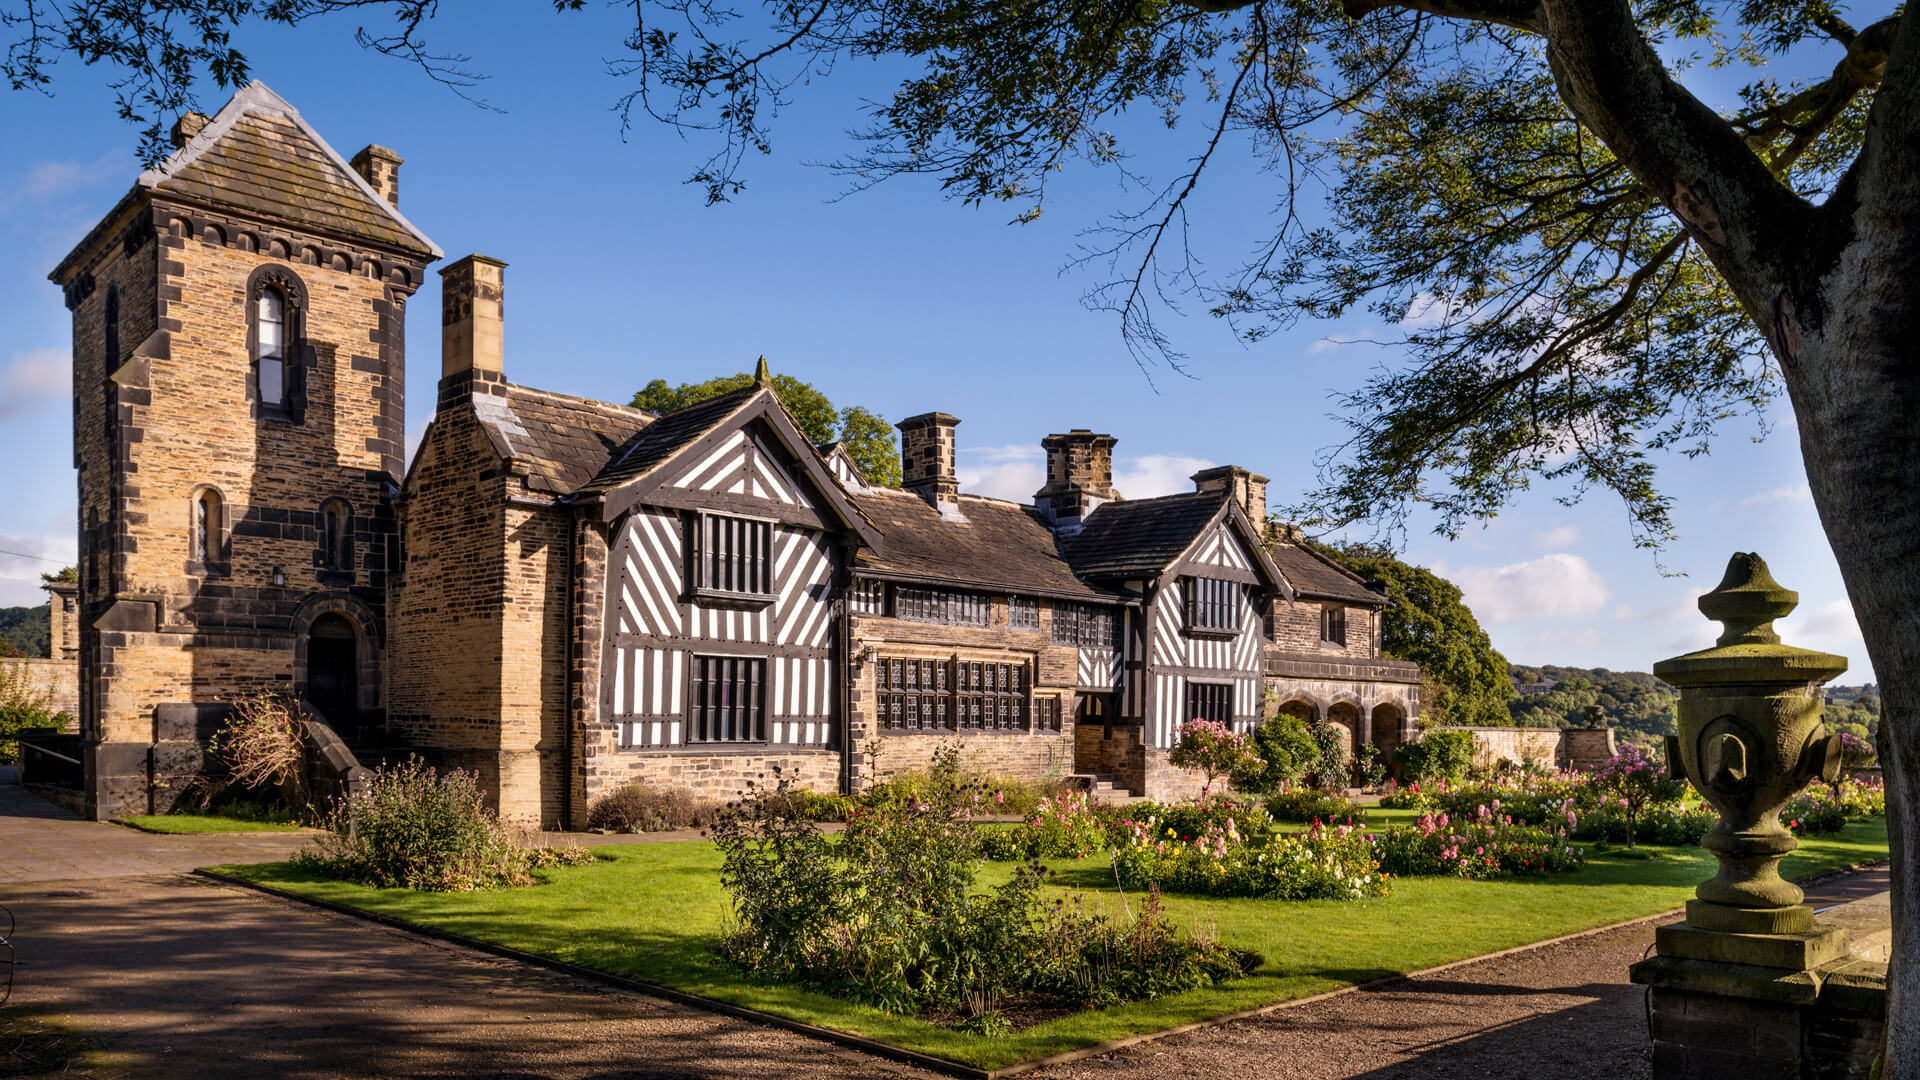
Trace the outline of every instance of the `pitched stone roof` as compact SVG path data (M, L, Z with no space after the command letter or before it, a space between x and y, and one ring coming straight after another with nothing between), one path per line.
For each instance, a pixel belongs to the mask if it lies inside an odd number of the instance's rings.
M1282 541L1269 546L1267 553L1298 593L1310 596L1350 600L1379 606L1387 602L1384 596L1366 588L1361 578L1309 549Z
M603 494L649 472L706 435L751 401L761 387L752 385L664 414L619 456L608 461L592 480L580 489L581 494Z
M1155 575L1175 561L1188 548L1219 511L1227 495L1222 491L1184 493L1147 499L1115 501L1102 504L1088 516L1081 532L1064 540L1065 555L1081 576L1095 581Z
M852 497L885 538L880 554L863 549L857 556L856 569L943 585L1095 601L1118 599L1113 594L1093 588L1079 579L1062 556L1052 532L1033 508L1005 501L962 494L957 503L962 520L945 518L918 495L895 489L873 487Z
M138 186L177 195L195 202L437 258L442 251L382 197L292 107L258 80L236 94L191 141L155 168L141 174Z
M653 414L635 408L508 384L504 409L493 396L475 395L475 412L507 456L528 467L528 488L565 495L574 493L605 469L609 462L625 454L654 421Z

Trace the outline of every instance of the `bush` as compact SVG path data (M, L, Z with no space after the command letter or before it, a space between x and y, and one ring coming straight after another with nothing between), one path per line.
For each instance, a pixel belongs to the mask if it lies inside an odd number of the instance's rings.
M210 807L231 788L237 787L257 798L271 798L299 808L309 805L305 767L307 723L297 700L283 695L262 694L237 700L232 711L208 742L208 757L218 768L215 773L197 778L197 803L203 810Z
M1184 841L1168 830L1156 831L1152 822L1139 822L1129 843L1114 852L1115 873L1123 887L1137 889L1155 885L1173 891L1206 895L1291 900L1355 900L1388 893L1387 877L1379 871L1368 838L1348 826L1317 827L1296 835L1270 833L1250 840L1230 828L1212 827L1199 836Z
M1226 794L1220 794L1207 799L1178 804L1140 803L1130 807L1128 817L1136 820L1155 819L1163 830L1171 830L1182 838L1198 837L1211 829L1232 829L1248 837L1267 832L1274 820L1262 805ZM1113 846L1119 846L1131 839L1132 829L1124 827L1112 831Z
M1304 787L1279 791L1265 801L1265 811L1273 820L1300 823L1315 821L1331 822L1350 821L1360 816L1361 808L1343 795Z
M487 810L475 776L459 769L438 775L416 756L397 767L377 769L365 793L337 802L322 821L329 833L314 850L294 856L294 865L322 875L383 887L403 887L431 891L467 891L504 885L532 884L531 871L548 866L590 864L592 855L576 847L535 847L524 844Z
M1571 845L1567 822L1553 829L1519 824L1483 805L1475 814L1463 820L1444 814L1423 816L1414 826L1399 826L1385 830L1374 838L1381 869L1402 876L1454 876L1481 879L1579 870L1584 863L1584 852Z
M1179 742L1169 753L1168 762L1176 767L1202 773L1206 779L1202 792L1210 792L1218 778L1232 776L1251 767L1257 759L1247 738L1234 732L1226 724L1195 718L1181 725Z
M1313 785L1324 790L1344 789L1349 779L1348 748L1346 737L1338 726L1330 723L1321 723L1312 729L1317 752L1311 771Z
M1608 800L1581 811L1573 835L1576 840L1626 843L1632 836L1634 846L1642 842L1667 846L1696 846L1718 820L1718 813L1708 806L1687 807L1677 802L1648 807L1630 822L1626 809L1616 800Z
M1363 789L1377 789L1384 783L1387 773L1387 766L1378 746L1372 743L1363 743L1359 748L1352 767L1352 777L1355 784Z
M1295 716L1283 714L1266 721L1254 730L1251 737L1253 757L1241 771L1234 774L1233 783L1236 788L1259 794L1269 793L1300 780L1319 760L1320 752L1312 731L1305 721Z
M641 782L633 782L593 802L589 808L587 824L591 828L620 833L654 832L707 827L717 822L720 808L716 802L700 799L682 788L657 787ZM800 802L801 791L796 790L794 802ZM789 807L791 813L800 807Z
M1472 732L1458 730L1438 729L1428 731L1417 741L1398 748L1394 753L1394 760L1402 769L1402 782L1424 785L1437 780L1456 783L1463 779L1472 764L1473 756Z
M1629 847L1635 846L1638 838L1637 820L1649 806L1679 801L1687 789L1681 782L1671 779L1638 747L1628 743L1595 774L1591 782L1597 789L1609 793L1626 814Z
M1023 864L1001 887L981 894L972 890L983 838L1005 830L978 830L972 823L987 801L977 782L961 770L957 746L938 749L932 765L910 793L901 789L854 814L838 845L829 841L813 823L780 811L781 799L751 797L725 811L712 833L723 858L721 880L732 896L737 927L720 944L726 957L749 971L904 1014L931 1014L978 1033L1010 1031L1003 1009L1010 995L1023 995L1061 1004L1102 1005L1183 990L1240 975L1258 960L1206 937L1178 935L1151 897L1139 918L1114 921L1068 905L1043 903L1039 891L1046 872L1036 863Z
M19 737L25 731L39 729L62 729L67 718L64 714L55 714L51 708L51 691L36 691L32 686L27 665L0 662L0 763L13 763L20 760Z

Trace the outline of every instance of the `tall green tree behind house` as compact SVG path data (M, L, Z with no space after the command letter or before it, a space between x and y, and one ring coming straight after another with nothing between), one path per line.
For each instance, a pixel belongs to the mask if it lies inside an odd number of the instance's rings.
M858 405L837 408L827 396L811 384L784 374L771 376L775 394L809 440L820 447L840 440L869 483L889 487L898 487L901 478L897 437L893 428L880 415ZM674 411L754 384L754 376L748 372L674 386L659 378L648 383L632 398L632 406L658 413Z
M1509 723L1508 699L1513 696L1507 661L1491 643L1457 586L1423 567L1410 565L1379 546L1352 543L1323 545L1320 550L1366 580L1386 581L1390 601L1382 616L1382 650L1387 656L1420 664L1427 688L1423 693L1422 712L1444 724L1467 726L1500 726Z

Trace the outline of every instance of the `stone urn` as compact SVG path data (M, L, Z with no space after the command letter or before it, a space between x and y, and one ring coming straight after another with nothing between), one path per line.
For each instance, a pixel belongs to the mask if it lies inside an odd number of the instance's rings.
M1653 674L1679 689L1678 735L1668 737L1670 769L1688 779L1721 816L1702 843L1719 859L1719 873L1696 888L1697 901L1688 903L1687 924L1695 929L1735 934L1802 935L1814 932L1812 913L1799 888L1781 878L1777 865L1798 843L1778 819L1783 804L1817 777L1835 781L1842 766L1841 740L1822 724L1823 684L1847 670L1844 657L1783 645L1771 622L1795 610L1799 595L1776 582L1759 554L1736 553L1718 586L1698 600L1700 611L1725 627L1715 647L1655 663Z

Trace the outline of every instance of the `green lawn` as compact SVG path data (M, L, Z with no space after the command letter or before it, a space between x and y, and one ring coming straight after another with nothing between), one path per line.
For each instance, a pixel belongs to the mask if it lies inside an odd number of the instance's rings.
M1250 977L1221 986L1042 1023L1001 1040L972 1036L792 988L757 983L722 963L711 947L727 906L716 880L717 852L705 841L599 847L595 866L545 871L545 885L473 894L429 894L320 880L278 864L218 868L242 879L702 995L984 1068L1005 1065L1491 952L1680 906L1712 869L1713 858L1702 849L1642 849L1632 859L1617 851L1598 854L1577 874L1494 882L1426 878L1398 879L1389 898L1356 903L1167 898L1169 914L1183 925L1211 925L1229 944L1258 951L1267 962ZM1806 842L1782 869L1798 879L1884 857L1888 846L1884 818ZM1115 903L1112 876L1104 860L1053 860L1057 888L1100 893L1100 902ZM982 876L986 885L1004 879L1008 867L992 864Z
M184 813L180 814L127 816L116 820L150 832L178 834L289 832L299 831L304 827L293 823L257 820L246 820L229 816Z

